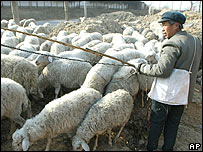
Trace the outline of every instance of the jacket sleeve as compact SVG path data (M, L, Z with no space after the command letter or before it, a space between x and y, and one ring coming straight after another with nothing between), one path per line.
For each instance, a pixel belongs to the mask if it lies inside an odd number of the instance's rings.
M157 64L142 64L140 68L140 73L143 74L148 75L154 77L160 77L164 78L169 77L173 70L176 62L180 54L180 50L176 45L168 43L169 44L166 44L162 45L162 49L160 55L160 57Z

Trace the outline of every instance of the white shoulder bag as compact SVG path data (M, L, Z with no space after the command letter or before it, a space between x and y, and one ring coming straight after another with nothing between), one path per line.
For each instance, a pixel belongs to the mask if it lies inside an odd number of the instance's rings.
M171 105L187 105L188 103L189 88L190 82L190 77L192 65L193 64L196 52L196 40L193 36L195 43L195 50L192 62L190 66L189 72L186 70L178 69L174 69L171 74L168 78L162 78L156 77L153 82L152 85L150 92L148 93L148 97L150 97L150 98L163 103Z

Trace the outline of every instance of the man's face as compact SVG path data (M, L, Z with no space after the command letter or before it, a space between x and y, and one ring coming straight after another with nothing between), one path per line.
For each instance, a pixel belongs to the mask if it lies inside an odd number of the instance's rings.
M166 39L167 37L168 39L172 37L178 30L178 28L179 28L177 23L172 24L174 25L169 25L171 24L167 21L163 22L162 23L162 29L163 27L162 31Z

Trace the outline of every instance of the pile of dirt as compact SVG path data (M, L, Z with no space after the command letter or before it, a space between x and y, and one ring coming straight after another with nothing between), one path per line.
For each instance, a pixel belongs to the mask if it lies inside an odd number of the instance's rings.
M88 32L98 32L102 34L102 35L110 33L122 33L126 26L130 26L134 28L136 30L140 32L142 32L145 28L149 28L150 24L154 21L160 20L159 19L161 14L168 10L163 10L153 15L136 16L138 15L128 11L120 11L109 13L104 13L100 15L99 16L86 18L83 22L79 22L77 23L69 21L68 22L60 23L54 27L52 32L51 32L49 36L56 36L60 30L64 30L68 32L69 34L71 33L75 33L80 34L78 33L82 30L86 30ZM185 14L187 18L186 22L184 26L184 30L198 37L202 40L202 14L200 13L195 13L190 11L183 12L183 14Z

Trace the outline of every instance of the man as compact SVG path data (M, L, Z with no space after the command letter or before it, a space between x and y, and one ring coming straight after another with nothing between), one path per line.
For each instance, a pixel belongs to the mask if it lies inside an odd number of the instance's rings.
M139 73L151 76L156 77L154 83L148 96L152 99L152 103L150 117L150 127L147 146L147 150L151 151L156 150L158 145L158 141L163 129L164 137L164 143L162 147L162 151L172 151L175 144L178 128L185 105L192 100L194 88L196 81L197 74L201 58L202 52L202 45L200 40L187 33L186 31L182 31L186 18L184 15L179 12L175 11L169 11L162 14L160 22L163 28L163 33L166 39L162 44L162 49L160 54L160 58L157 64L146 64L138 63L134 65ZM175 102L180 100L178 94L172 98L169 97L176 93L176 88L173 92L166 92L170 90L170 87L167 85L175 85L170 78L175 70L183 71L190 74L189 69L191 73L188 78L188 92L183 94L186 98L182 96L180 102ZM176 82L183 84L187 83L180 78ZM175 86L178 88L177 91L179 91L179 87L181 88L181 84L180 86ZM176 79L180 75L176 75L175 78ZM164 88L168 88L165 91Z

